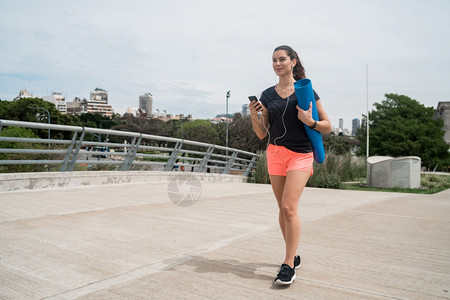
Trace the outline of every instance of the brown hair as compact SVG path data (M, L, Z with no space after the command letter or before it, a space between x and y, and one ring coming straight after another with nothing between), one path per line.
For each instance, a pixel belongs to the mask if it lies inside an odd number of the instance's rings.
M293 68L293 75L295 80L298 80L306 78L305 71L305 70L300 60L298 55L295 50L293 50L290 46L284 45L282 45L275 48L274 52L278 51L279 50L284 50L290 58L292 60L296 59L297 61L296 65Z

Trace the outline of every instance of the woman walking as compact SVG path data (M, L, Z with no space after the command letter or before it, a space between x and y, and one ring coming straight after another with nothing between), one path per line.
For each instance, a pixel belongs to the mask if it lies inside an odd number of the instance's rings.
M300 256L296 255L300 236L300 220L298 212L299 199L312 172L313 164L313 156L312 147L303 124L323 133L331 132L331 124L318 95L314 93L319 120L315 121L312 117L312 105L305 111L298 107L294 87L294 82L305 78L305 71L296 52L291 47L284 45L276 48L273 53L272 58L273 69L278 78L278 83L274 86L267 88L261 95L260 101L252 101L249 106L253 129L260 139L264 139L269 133L269 145L266 151L267 155L268 171L273 191L279 207L279 223L285 243L285 256L274 283L286 285L291 284L296 277L295 271L300 265L301 261Z

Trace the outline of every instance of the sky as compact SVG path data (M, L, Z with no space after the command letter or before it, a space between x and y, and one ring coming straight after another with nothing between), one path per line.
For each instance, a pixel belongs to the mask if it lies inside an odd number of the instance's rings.
M450 0L415 1L411 0L314 0L227 0L205 1L201 0L129 1L99 0L91 1L29 0L0 0L0 99L13 100L23 88L37 96L49 95L54 91L62 92L68 102L75 97L88 98L91 91L99 87L109 92L109 102L117 113L123 114L128 107L139 107L138 97L148 92L153 95L153 110L165 110L171 114L192 114L193 118L208 119L226 112L226 93L230 91L228 109L229 113L240 112L249 95L255 95L259 98L263 90L278 83L271 62L273 50L280 45L289 45L297 51L315 90L319 95L334 127L338 127L340 117L344 120L344 128L351 129L351 119L358 118L373 108L373 103L382 101L387 93L407 95L428 107L436 108L439 101L450 101Z

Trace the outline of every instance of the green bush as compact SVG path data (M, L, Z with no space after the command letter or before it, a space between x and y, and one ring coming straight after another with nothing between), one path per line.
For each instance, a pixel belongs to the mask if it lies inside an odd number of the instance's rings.
M321 164L314 163L314 172L307 184L307 186L314 187L329 188L333 188L337 189L341 187L342 182L355 180L366 177L366 166L364 158L353 157L350 153L343 155L337 155L333 153L327 153L325 161Z
M48 171L52 166L41 164L32 164L26 165L16 164L14 165L0 165L0 173L32 172L37 172ZM6 127L0 132L0 136L10 137L27 138L38 138L31 129L29 129L18 127ZM0 153L0 160L38 160L51 159L51 154L38 154ZM10 142L2 141L0 144L0 148L7 149L41 149L43 145L39 143L23 142Z
M406 193L427 194L432 194L437 193L450 188L450 175L442 174L444 175L436 174L425 174L421 173L421 188L401 188L397 187L389 188L379 188L369 187L356 183L348 183L342 184L342 189L351 190L373 191L396 192Z
M365 159L363 158L352 157L351 154L339 155L332 153L327 153L325 161L321 164L314 163L314 173L310 178L306 186L325 188L332 188L337 189L341 187L341 182L354 180L366 177L366 168ZM259 183L270 183L270 179L267 170L267 161L265 152L262 152L259 157L254 176L254 182Z
M331 173L329 174L321 174L323 175L317 177L317 187L326 188L339 189L341 185L341 183L339 175L335 173Z
M450 175L444 175L426 174L422 174L421 177L421 187L427 189L437 192L443 190L450 188Z
M270 180L269 175L267 169L267 159L266 152L264 151L259 154L259 155L256 167L255 172L253 175L255 184L256 183L261 183L266 184L270 183Z

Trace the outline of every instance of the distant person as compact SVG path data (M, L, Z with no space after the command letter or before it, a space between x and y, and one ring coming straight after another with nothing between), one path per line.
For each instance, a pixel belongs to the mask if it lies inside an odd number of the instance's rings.
M278 78L278 83L264 90L259 101L252 101L249 106L253 130L260 139L264 139L269 133L269 144L267 150L267 162L271 185L279 207L279 223L285 243L286 252L284 260L275 279L275 284L290 285L296 277L295 271L300 265L301 261L300 256L296 255L300 237L300 220L298 212L298 206L300 197L309 178L313 171L313 149L303 124L323 133L331 132L331 124L318 95L314 92L319 121L315 121L312 117L312 106L306 111L299 108L294 88L294 82L305 78L305 70L297 54L291 47L283 45L276 48L272 56L272 63L273 69Z

